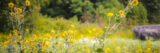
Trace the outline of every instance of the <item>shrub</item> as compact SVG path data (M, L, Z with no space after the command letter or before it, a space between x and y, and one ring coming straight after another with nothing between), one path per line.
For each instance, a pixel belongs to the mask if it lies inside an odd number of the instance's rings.
M147 15L147 11L141 2L139 5L135 7L130 11L129 12L127 15L127 18L130 19L135 19L139 20L139 22L137 22L143 24L148 22Z

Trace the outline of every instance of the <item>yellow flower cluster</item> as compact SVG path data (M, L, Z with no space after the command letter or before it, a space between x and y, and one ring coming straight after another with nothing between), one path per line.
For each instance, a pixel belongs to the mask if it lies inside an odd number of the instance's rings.
M40 50L44 52L46 48L48 48L50 45L50 43L45 40L43 40L42 43L42 48L41 49L43 50Z
M118 12L120 16L121 17L125 17L125 12L123 10L119 10ZM114 14L110 12L111 13L107 13L107 16L110 17L114 16Z
M15 6L14 11L15 12L10 12L10 16L12 16L16 18L19 17L19 18L23 18L25 16L21 13L24 11L20 8L16 8Z
M9 12L10 16L17 18L23 18L24 16L23 11L25 11L21 8L13 7L16 5L12 2L10 2L9 4L8 2L8 7L12 8L11 12L10 13ZM26 6L30 6L30 1L28 0L25 1Z
M57 49L55 53L58 52L66 52L67 49L69 53L73 53L77 52L84 53L92 53L96 51L94 51L87 45L80 45L79 47L79 43L76 42L79 40L81 40L82 37L85 38L89 38L89 39L93 37L96 38L94 37L99 37L101 36L97 36L96 33L100 33L99 35L103 35L101 33L103 33L102 29L100 28L84 28L86 29L82 29L81 32L78 31L74 29L75 30L71 29L60 32L56 33L58 32L54 30L52 30L48 33L34 34L29 37L28 37L23 40L19 40L23 38L17 34L20 32L17 30L13 30L13 35L11 33L7 39L8 39L8 40L4 42L4 46L7 47L12 43L14 44L12 45L19 45L20 42L21 46L23 46L22 49L31 51L35 52L38 51L37 48L40 48L40 51L45 52L50 48L52 48L49 46L54 46L52 47L59 49L57 48L61 48L58 50ZM115 47L113 48L115 49L109 48L108 47L103 49L105 53L112 53L114 52L119 53L123 52L126 53L130 52L127 49L129 48L123 48L119 46ZM147 49L141 50L144 49L140 46L142 45L137 45L137 49L134 51L137 53L149 53L153 52L153 51L151 47L152 46L152 42L150 41L146 43L148 44L148 45ZM79 34L84 34L80 37ZM78 44L78 46L77 46L73 44ZM154 51L157 52L159 52L159 50ZM67 45L67 44L71 46L70 47L68 46ZM13 36L14 34L16 36ZM15 40L12 39L15 38ZM115 38L117 37L112 37Z

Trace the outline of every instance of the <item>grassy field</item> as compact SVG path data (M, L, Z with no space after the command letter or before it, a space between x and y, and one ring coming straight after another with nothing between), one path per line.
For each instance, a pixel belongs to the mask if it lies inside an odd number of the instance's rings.
M123 8L120 4L118 0L108 0L101 2L105 4L102 4L97 1L99 3L93 4L88 0L81 0L80 4L78 0L66 0L66 2L63 1L65 0L56 0L55 4L53 4L53 6L55 5L54 10L60 11L58 16L53 15L51 15L56 17L50 17L47 15L42 15L40 12L41 6L42 2L47 0L45 0L41 1L40 4L34 0L36 3L32 6L33 3L29 0L24 1L20 1L24 3L21 3L16 0L16 1L8 3L8 10L5 16L8 15L7 19L8 19L6 23L2 23L8 24L8 28L4 27L6 25L3 25L5 31L2 31L2 33L0 33L0 53L160 53L160 40L154 40L147 36L144 38L147 40L141 40L134 35L132 31L132 28L136 26L142 24L140 25L148 24L147 13L143 6L139 1L140 0L129 0L127 5L123 5L127 7ZM68 4L66 5L62 8L65 9L63 13L62 9L58 10L60 7L62 2ZM54 9L50 8L48 9L50 9L52 13L50 14L57 14L56 12L52 11ZM66 17L69 19L65 19L63 15L65 11ZM135 18L132 19L132 13L135 13L133 14ZM96 9L94 5L100 6ZM72 16L73 17L69 18L66 16ZM88 10L91 10L90 15ZM94 6L94 7L95 8L91 9L90 8ZM115 8L115 6L119 7L121 8ZM116 3L112 5L113 1L114 2ZM82 8L77 7L80 5ZM69 3L72 6L68 6ZM64 8L68 7L66 12L66 9ZM135 9L137 11L135 11L131 9ZM69 10L73 10L73 12L71 11L67 11ZM88 11L86 12L80 12L82 11ZM75 14L74 16L70 15ZM139 15L140 16L135 16L135 15ZM78 5L75 3L79 3ZM72 14L68 14L66 13L70 13ZM126 15L130 15L129 17ZM100 4L102 5L97 5ZM77 16L80 15L82 16Z
M149 40L151 39L145 40L141 40L135 37L131 30L132 29L124 30L120 29L115 31L116 32L109 32L110 34L104 36L104 38L102 38L102 37L104 33L109 33L104 31L105 28L98 27L97 25L92 23L92 24L74 22L69 20L61 19L49 19L39 18L44 20L40 21L43 22L44 23L36 23L35 24L36 27L33 29L27 29L26 28L24 37L18 36L19 31L15 30L12 31L13 35L11 34L7 35L1 34L0 53L6 53L10 52L21 53L21 52L28 53L32 53L30 52L37 53L160 53L160 45L159 47L160 41L158 40ZM58 26L62 26L61 29L54 29L56 24L55 23L61 23L63 23ZM43 25L45 26L48 24L42 24L45 23L47 23L51 26L43 27ZM54 20L54 23L49 22L53 20ZM72 23L70 24L63 24L65 23ZM65 26L68 28L63 28L63 26ZM59 22L60 20L64 22ZM42 27L37 27L40 25ZM47 20L49 21L44 21ZM53 29L52 27L53 25ZM24 40L21 40L22 39Z

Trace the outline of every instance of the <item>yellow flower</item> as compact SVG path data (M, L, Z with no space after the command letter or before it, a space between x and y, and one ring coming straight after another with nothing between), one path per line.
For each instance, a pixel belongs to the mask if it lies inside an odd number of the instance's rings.
M70 43L74 43L74 39L72 38L70 38L69 41Z
M11 8L15 7L14 6L14 4L15 3L12 2L8 3L8 6Z
M136 53L142 53L142 49L140 48L139 47L136 51Z
M55 45L58 47L65 45L62 43L60 43Z
M29 40L27 40L26 39L25 44L28 44L29 42Z
M42 45L41 51L44 52L45 51L45 47L43 46Z
M22 13L22 9L21 8L17 8L17 12L20 13Z
M51 30L51 32L49 33L54 34L55 32L55 30Z
M15 46L17 43L16 39L13 43Z
M115 47L116 53L120 53L120 47L116 47L116 49Z
M28 0L25 1L26 5L26 6L30 6L30 1Z
M152 53L152 52L151 48L147 48L144 53Z
M71 24L71 27L72 29L75 28L75 25Z
M137 48L141 48L141 45L138 45Z
M13 36L10 32L8 39L12 39L13 37Z
M60 49L60 52L63 53L65 51L62 49Z
M49 48L50 44L49 42L45 42L46 46L48 46Z
M112 50L109 48L104 48L105 53L106 52L110 52Z
M74 52L74 48L72 48L71 47L70 52Z
M22 47L25 49L26 49L26 46Z
M2 44L4 44L4 46L6 46L12 42L10 41L6 41Z
M29 33L29 29L26 29L25 32L28 33ZM24 16L24 15L23 14L23 16Z
M51 34L47 33L46 32L45 37L50 38L52 37Z
M152 42L150 41L147 43L149 48L150 47L152 46Z
M18 8L14 7L15 14L18 14L23 12L24 11L20 8Z
M25 16L22 14L19 15L21 19L22 18ZM29 30L28 31L29 33Z
M121 10L118 12L121 17L124 17L125 16L125 12L122 10Z
M145 38L147 40L150 38L146 35Z
M107 13L108 18L109 17L111 17L115 14L111 13Z
M14 11L17 11L17 7L14 7Z
M19 31L15 29L14 31L13 29L13 33L17 36L18 36Z
M10 16L14 16L14 12L10 12Z
M34 48L33 53L38 53L37 50L37 48Z
M139 2L138 0L134 0L134 3L133 1L132 6L136 6L140 3Z

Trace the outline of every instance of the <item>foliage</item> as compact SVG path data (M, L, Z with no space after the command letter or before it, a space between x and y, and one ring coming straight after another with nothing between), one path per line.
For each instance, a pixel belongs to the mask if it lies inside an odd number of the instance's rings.
M135 7L130 11L129 12L127 15L127 18L130 19L138 19L140 24L141 22L142 24L147 23L148 19L147 18L147 11L143 5L143 4L140 3L139 5Z
M124 8L122 4L118 2L120 1L116 0L107 0L96 2L89 0L64 0L66 1L61 0L51 0L49 5L46 6L42 8L41 12L43 13L41 14L46 14L53 17L56 16L61 15L65 17L65 18L69 18L75 15L77 15L79 19L83 14L87 13L86 12L90 14L91 14L92 17L96 17L94 15L97 13L95 12L99 12L99 14L103 14L104 17L107 13L105 13L109 11L111 12L116 11L114 12L119 12L117 11ZM52 2L54 1L54 3Z
M160 9L160 0L151 0L153 1L149 0L144 0L146 1L142 0L142 2L146 8L148 12L146 13L148 13L147 17L148 17L150 23L158 23L156 24L160 23L160 19L159 19L160 17L159 13Z

